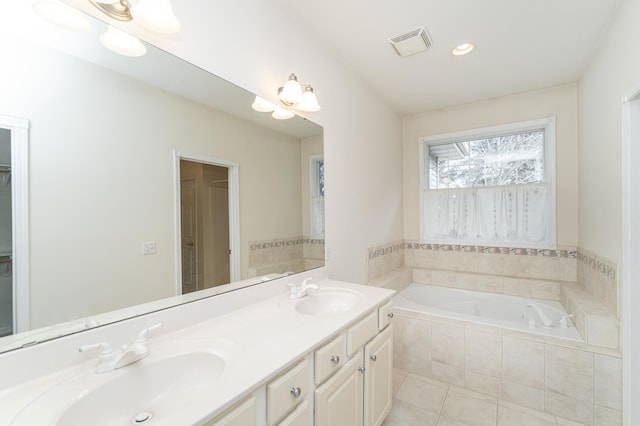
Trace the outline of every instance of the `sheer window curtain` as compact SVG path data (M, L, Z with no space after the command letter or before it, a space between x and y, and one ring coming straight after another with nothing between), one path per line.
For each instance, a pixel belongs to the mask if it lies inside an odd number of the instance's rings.
M467 188L425 190L423 201L424 224L422 237L424 241L460 244L519 243L538 245L549 243L549 200L550 194L549 185L545 183Z

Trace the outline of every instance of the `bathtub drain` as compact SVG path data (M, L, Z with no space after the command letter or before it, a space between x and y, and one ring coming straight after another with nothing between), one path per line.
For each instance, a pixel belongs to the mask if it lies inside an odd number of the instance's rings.
M135 425L145 424L146 423L150 421L152 417L152 413L145 411L139 413L132 419L131 423Z

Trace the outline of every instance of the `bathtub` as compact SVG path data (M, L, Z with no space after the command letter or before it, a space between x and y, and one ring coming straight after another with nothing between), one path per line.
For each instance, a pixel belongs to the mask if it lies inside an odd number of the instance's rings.
M465 321L512 330L580 342L585 342L570 318L565 318L566 328L561 325L562 317L568 314L560 302L467 290L431 285L413 283L396 295L393 300L393 308L400 310L428 314L440 317Z

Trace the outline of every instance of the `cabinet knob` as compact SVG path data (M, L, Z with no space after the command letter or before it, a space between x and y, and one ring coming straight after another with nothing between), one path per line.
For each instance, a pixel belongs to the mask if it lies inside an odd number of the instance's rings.
M298 387L293 387L290 389L290 393L296 398L298 398L301 394L301 389Z
M337 355L333 355L332 357L331 355L330 361L336 364L339 364L340 360L340 357Z
M359 372L363 373L365 372L365 368L363 367L359 367L358 370Z
M370 361L371 360L375 362L377 360L377 356L375 355L371 355L370 357Z
M394 315L392 311L391 313L388 313L387 315L389 319L390 317L390 319L394 317Z

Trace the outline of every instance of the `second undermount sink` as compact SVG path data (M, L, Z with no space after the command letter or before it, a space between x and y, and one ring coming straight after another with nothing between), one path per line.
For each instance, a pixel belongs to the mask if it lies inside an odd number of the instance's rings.
M324 287L319 290L312 292L307 296L299 300L295 305L295 309L302 314L319 316L343 313L350 310L362 300L363 295L356 291L348 289L335 287Z
M200 397L216 392L216 380L225 370L225 361L221 356L212 352L196 351L177 355L153 361L151 359L108 373L79 377L54 387L29 405L12 424L21 425L33 424L34 419L43 418L56 419L55 424L59 426L89 424L93 425L168 424L180 424L183 410L189 410L189 405ZM110 379L109 374L115 374Z

